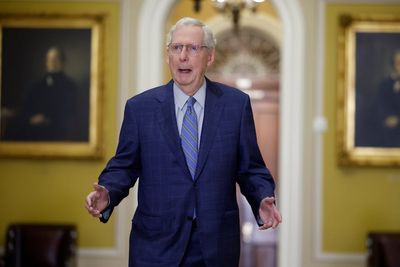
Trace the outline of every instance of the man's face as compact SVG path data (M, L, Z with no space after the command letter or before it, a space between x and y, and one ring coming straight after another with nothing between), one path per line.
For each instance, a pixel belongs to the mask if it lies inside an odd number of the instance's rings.
M168 50L167 60L173 79L184 92L189 95L195 93L201 86L204 80L204 75L208 66L212 64L214 60L214 49L210 49L203 47L204 36L203 31L200 27L194 26L184 26L179 28L173 33L172 38L171 45L178 44L184 45L182 51L178 53L177 51L173 52L171 46ZM187 45L194 45L200 47L200 50L196 53L190 52Z
M46 68L49 73L53 73L61 71L63 67L62 61L61 60L59 51L56 49L52 48L47 52L46 59Z

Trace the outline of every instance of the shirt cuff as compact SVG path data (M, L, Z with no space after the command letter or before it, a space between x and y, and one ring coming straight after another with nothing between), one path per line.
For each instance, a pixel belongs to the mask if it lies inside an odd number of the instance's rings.
M108 220L110 216L111 212L111 208L107 207L109 208L107 208L101 213L102 217L104 220Z
M101 217L106 220L108 220L110 216L112 208L111 210L110 205L110 197L108 194L108 202L107 206L103 211L101 214Z

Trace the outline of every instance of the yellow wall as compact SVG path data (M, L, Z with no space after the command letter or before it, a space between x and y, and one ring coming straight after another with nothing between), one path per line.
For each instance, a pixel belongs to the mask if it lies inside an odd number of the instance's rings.
M358 15L363 14L370 15L383 14L396 15L400 14L400 5L370 5L328 4L326 16L325 75L325 112L330 128L325 137L324 153L323 188L323 250L329 252L364 252L366 236L369 231L400 231L400 210L398 206L400 202L400 168L393 168L341 167L337 165L335 136L336 128L336 121L337 59L338 18L340 14Z
M96 14L100 13L106 15L105 24L105 36L104 93L103 117L101 119L103 124L104 136L102 141L105 149L104 160L68 160L56 159L52 160L38 159L0 159L0 247L5 243L4 234L8 224L14 222L45 222L76 223L79 233L79 247L109 247L114 245L114 225L113 220L105 225L90 217L84 209L84 198L91 189L91 186L106 163L105 159L109 158L115 150L117 129L116 116L117 77L118 69L117 59L118 55L119 7L118 3L93 3L71 2L67 3L59 2L10 2L0 1L0 12L37 13L49 13Z

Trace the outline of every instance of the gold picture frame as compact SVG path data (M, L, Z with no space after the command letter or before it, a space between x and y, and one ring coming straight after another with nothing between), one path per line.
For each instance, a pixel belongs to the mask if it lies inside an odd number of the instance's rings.
M400 166L400 160L400 21L400 17L368 17L344 15L340 17L338 59L338 99L337 126L338 154L338 162L342 165L371 166Z
M0 53L1 57L0 76L0 157L69 158L98 158L102 157L100 113L102 109L103 83L102 79L104 19L104 15L70 14L0 14Z

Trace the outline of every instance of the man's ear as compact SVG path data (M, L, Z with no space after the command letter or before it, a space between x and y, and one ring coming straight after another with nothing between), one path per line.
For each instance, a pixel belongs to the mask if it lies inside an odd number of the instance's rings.
M215 50L214 48L210 51L212 52L209 52L208 56L207 67L210 67L213 63L215 59Z

